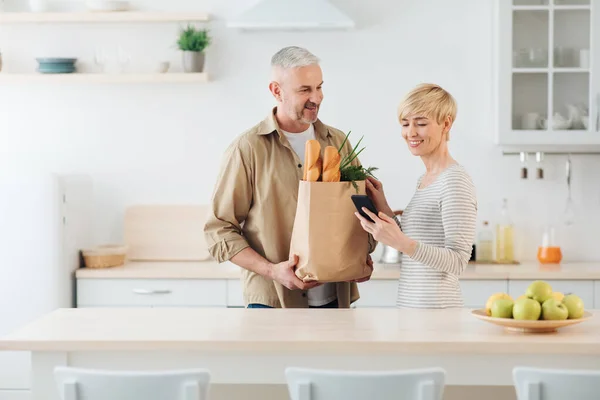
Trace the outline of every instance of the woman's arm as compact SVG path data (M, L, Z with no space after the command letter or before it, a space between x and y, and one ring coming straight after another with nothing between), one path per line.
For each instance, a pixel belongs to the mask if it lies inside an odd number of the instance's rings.
M357 213L356 215L365 230L373 235L376 240L394 248L423 264L435 269L459 276L467 265L471 255L472 244L475 237L477 205L475 190L468 176L458 172L458 174L449 174L444 183L440 201L440 206L444 235L444 247L438 247L418 242L410 238L401 231L399 221L391 218L383 212L376 216L366 209L362 209L376 222L370 222Z
M477 201L474 187L468 176L463 173L452 173L447 175L446 180L443 185L441 196L440 206L444 235L444 247L438 247L418 242L414 242L412 254L407 254L416 261L435 269L455 275L460 275L466 267L471 256L473 242L475 238L477 210Z

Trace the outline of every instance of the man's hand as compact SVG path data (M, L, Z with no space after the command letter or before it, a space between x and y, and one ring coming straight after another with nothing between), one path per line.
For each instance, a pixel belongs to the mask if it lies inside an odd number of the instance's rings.
M370 271L368 275L360 279L356 280L352 280L351 282L361 283L370 280L373 270L373 261L370 255L368 255L367 258L367 264L370 269Z
M316 282L304 282L295 275L294 269L298 262L298 255L293 255L289 260L276 264L272 265L270 273L272 279L278 282L290 290L306 290L320 285L322 283Z

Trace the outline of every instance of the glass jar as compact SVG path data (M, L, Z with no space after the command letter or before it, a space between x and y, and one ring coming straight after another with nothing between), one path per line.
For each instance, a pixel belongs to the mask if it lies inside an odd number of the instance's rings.
M543 264L557 264L561 262L562 258L562 254L561 247L557 244L555 234L555 228L551 226L545 229L543 235L541 244L538 248L537 257L538 261Z

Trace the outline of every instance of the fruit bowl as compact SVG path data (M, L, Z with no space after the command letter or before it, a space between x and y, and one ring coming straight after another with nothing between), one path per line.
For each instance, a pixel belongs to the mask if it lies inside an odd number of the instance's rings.
M504 326L506 330L527 333L543 333L554 332L563 327L580 323L590 319L592 315L590 312L585 311L581 318L561 320L516 320L512 318L501 318L488 316L485 309L476 309L471 312L475 317L484 321L501 326Z

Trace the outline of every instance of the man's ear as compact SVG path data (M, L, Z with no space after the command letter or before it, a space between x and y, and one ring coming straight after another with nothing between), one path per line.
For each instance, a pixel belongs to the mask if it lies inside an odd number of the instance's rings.
M278 82L274 81L271 81L269 85L269 89L270 91L277 101L281 101L281 88Z

